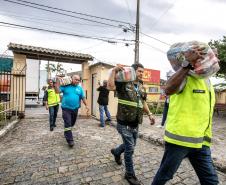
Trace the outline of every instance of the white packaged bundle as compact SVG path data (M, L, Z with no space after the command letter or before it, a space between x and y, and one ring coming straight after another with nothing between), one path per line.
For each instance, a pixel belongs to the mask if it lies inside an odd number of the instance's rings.
M135 81L136 79L136 73L133 67L123 67L123 70L118 71L115 77L115 80L118 82L126 82ZM112 70L112 68L109 73L110 75Z
M215 55L213 51L208 44L196 41L190 41L192 42L178 43L172 45L167 53L167 56L173 69L176 71L181 67L181 63L185 58L184 53L189 51L192 48L197 46L201 48L204 48L203 52L204 54L204 59L200 60L197 60L194 65L193 63L194 70L189 70L189 74L197 78L204 78L209 77L213 75L220 69L219 64L219 60Z
M59 81L61 86L65 86L71 84L72 80L70 76L67 76L63 77L58 77Z

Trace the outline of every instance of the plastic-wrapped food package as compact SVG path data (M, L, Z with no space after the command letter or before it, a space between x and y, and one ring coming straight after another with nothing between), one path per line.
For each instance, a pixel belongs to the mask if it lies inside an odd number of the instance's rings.
M129 67L123 67L124 70L118 71L116 74L115 80L118 82L126 82L135 81L136 79L136 73L134 69L135 68ZM112 68L110 71L110 75L112 70Z
M71 84L72 80L70 76L64 76L66 77L61 77L59 78L58 76L59 81L61 86L65 86Z
M172 45L167 53L168 60L169 60L172 67L176 72L181 66L181 62L185 59L184 53L188 51L192 48L196 46L198 46L205 49L202 51L206 54L204 54L204 59L202 60L197 60L193 67L194 67L194 70L190 70L189 73L191 75L197 78L204 78L209 77L213 75L220 69L219 64L219 60L215 55L213 51L208 44L206 44L202 42L195 41L191 41L191 42L180 43L176 43Z

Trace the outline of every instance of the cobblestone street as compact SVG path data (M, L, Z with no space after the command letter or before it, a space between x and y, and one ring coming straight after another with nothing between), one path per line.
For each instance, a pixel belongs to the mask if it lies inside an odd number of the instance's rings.
M104 128L98 127L99 121L92 119L78 119L75 127L73 131L75 142L74 148L68 147L63 135L63 122L59 113L57 124L57 128L52 132L49 131L48 118L47 112L43 108L38 111L34 109L29 110L26 115L26 119L21 120L13 130L0 140L0 184L33 185L43 184L88 185L100 185L104 184L109 185L125 185L129 184L124 179L124 167L116 165L110 152L110 149L122 141L114 127L108 125ZM149 185L159 166L163 152L163 148L139 138L135 152L135 168L137 176L145 185ZM185 159L175 175L173 180L167 184L190 185L200 184L189 162ZM226 173L218 172L219 178L222 185L226 185Z
M225 116L220 115L220 116L215 115L213 118L213 133L212 144L211 148L213 160L216 167L225 173L226 173L226 154L225 150L226 142L226 131L225 133L226 125L226 116L224 115ZM142 138L153 143L158 144L163 144L164 128L158 128L158 125L160 125L162 117L160 116L156 116L156 123L154 127L150 126L148 119L149 118L144 118L144 122L143 123L140 127L140 134Z

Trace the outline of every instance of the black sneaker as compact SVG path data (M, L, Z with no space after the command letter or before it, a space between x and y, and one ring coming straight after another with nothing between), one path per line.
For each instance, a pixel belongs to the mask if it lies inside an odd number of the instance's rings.
M111 119L106 119L105 122L111 122Z
M74 145L74 141L68 141L68 144L71 149Z
M114 155L115 161L119 166L120 164L121 166L122 162L120 154L119 156L114 154L114 153L114 149L111 149L112 156L113 155Z
M50 131L53 131L54 129L54 127L50 127Z
M141 185L141 183L137 178L135 175L133 175L125 173L125 178L129 183L131 185Z

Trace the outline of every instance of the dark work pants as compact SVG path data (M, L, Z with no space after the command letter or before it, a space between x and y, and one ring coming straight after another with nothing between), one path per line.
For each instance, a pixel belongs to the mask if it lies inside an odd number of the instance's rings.
M152 185L165 185L168 180L172 179L175 172L176 172L184 158L188 157L188 158L196 173L200 181L200 185L216 185L220 182L218 182L218 178L215 170L213 164L211 157L211 152L209 147L205 146L199 149L193 148L184 147L168 143L166 143L165 146L165 151L161 162L160 167L152 183Z
M57 106L50 106L49 109L49 118L50 128L57 126L56 125L56 120L59 107L59 105L55 105Z
M62 115L64 122L64 135L67 141L68 142L73 141L72 127L74 126L77 118L78 110L79 109L71 110L73 109L62 108Z

